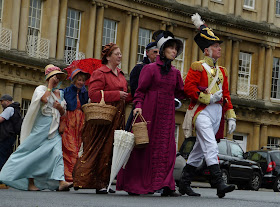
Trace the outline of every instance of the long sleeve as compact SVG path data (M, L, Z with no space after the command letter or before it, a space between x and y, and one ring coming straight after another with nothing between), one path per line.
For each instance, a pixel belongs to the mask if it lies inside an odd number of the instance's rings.
M194 100L198 100L200 92L200 90L198 88L201 78L202 74L202 72L197 70L193 70L191 67L190 69L185 80L184 91L186 95L190 97L190 98Z
M186 97L185 93L184 92L184 86L182 78L179 70L177 70L177 82L175 90L175 98L181 99L185 99Z

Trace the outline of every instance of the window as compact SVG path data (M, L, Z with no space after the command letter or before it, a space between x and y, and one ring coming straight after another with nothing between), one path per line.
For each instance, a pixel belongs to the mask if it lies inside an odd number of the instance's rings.
M30 0L29 15L28 33L28 35L34 36L38 37L40 32L40 27L41 15L42 1L40 0Z
M276 15L280 15L280 0L276 0Z
M31 102L31 100L27 99L22 99L22 103L21 112L22 117L25 117L26 114Z
M0 0L0 23L2 21L2 17L3 5L3 0Z
M243 150L243 151L247 151L247 134L240 133L236 133L236 131L233 136L233 138L240 146Z
M240 52L239 55L239 62L238 81L238 87L237 94L244 95L249 95L250 85L250 81L251 63L252 55L248 53Z
M242 149L238 144L230 143L230 147L232 156L234 157L243 158L243 153L244 153Z
M220 141L218 144L218 148L219 154L227 155L227 145L226 141Z
M255 0L244 0L244 4L243 7L245 8L254 9L255 7Z
M175 127L175 137L176 147L176 151L178 151L178 147L179 133L179 125L176 124Z
M66 64L70 64L73 60L78 59L79 51L80 32L81 18L81 12L78 11L73 9L68 8L67 17L66 29L65 48L65 60Z
M267 146L270 147L276 146L280 145L280 138L276 137L268 137L268 139Z
M138 45L137 60L138 64L140 61L141 63L143 59L145 54L145 49L148 43L150 43L152 39L152 31L150 30L139 28L139 32Z
M273 58L273 62L272 77L271 94L271 98L280 99L280 58Z
M176 67L176 69L180 70L183 75L184 63L184 58L185 44L185 40L182 38L175 37L176 39L180 39L183 43L183 49L182 53L178 56L176 58L172 63L172 65Z
M111 42L116 43L117 27L117 22L113 21L114 20L104 19L103 31L102 48L103 49L106 44L111 43Z

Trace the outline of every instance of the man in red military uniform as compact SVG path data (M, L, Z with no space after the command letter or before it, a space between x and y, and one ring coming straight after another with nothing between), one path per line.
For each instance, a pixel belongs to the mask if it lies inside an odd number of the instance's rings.
M187 163L183 171L179 187L179 193L191 196L200 196L200 194L194 192L190 187L191 179L195 173L196 168L200 165L202 159L204 158L209 169L210 169L212 181L216 184L218 197L220 198L224 197L226 193L233 191L236 187L233 185L227 185L224 183L218 161L218 151L217 140L223 137L224 117L228 120L229 133L231 133L235 130L236 124L236 116L231 102L230 93L228 89L228 76L226 68L218 66L217 62L221 55L221 49L220 45L222 42L213 32L210 28L208 28L200 18L199 14L196 14L191 17L194 23L200 31L194 38L200 49L204 52L205 56L203 60L192 63L191 67L186 77L184 89L185 93L191 98L191 102L189 106L189 110L195 110L192 122L197 136L195 145L188 158Z

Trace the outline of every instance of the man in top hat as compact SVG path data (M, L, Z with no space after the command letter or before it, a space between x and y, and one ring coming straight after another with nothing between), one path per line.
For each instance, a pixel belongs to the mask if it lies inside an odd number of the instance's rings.
M199 33L194 38L200 49L204 52L205 56L203 60L192 63L191 67L188 73L185 81L184 90L187 96L191 97L191 102L189 106L189 110L192 110L198 103L198 107L195 111L192 122L196 132L196 142L188 158L187 163L183 171L179 186L179 193L191 196L200 196L200 194L194 192L190 186L192 177L194 176L196 168L200 165L202 159L205 158L206 162L211 174L211 178L217 189L217 194L219 198L225 197L225 193L233 191L236 187L233 185L226 185L223 179L218 160L218 147L217 142L221 138L223 138L224 116L228 121L228 126L230 135L235 130L236 126L236 116L231 102L230 93L228 89L228 74L226 68L219 66L217 62L221 55L221 49L220 44L223 42L215 35L211 29L207 27L201 19L198 13L192 16L192 20L195 26L199 29Z
M130 82L131 94L133 98L135 93L135 92L138 86L138 82L141 70L147 64L152 63L156 61L156 58L159 53L159 49L157 47L157 43L155 42L150 42L146 47L146 55L141 63L137 64L133 69L130 74ZM128 131L132 122L133 114L132 112L134 108L133 108L129 116L125 129L126 130Z
M16 140L16 136L20 134L20 132L22 121L20 110L20 104L17 102L13 102L13 98L9 95L3 95L0 99L1 104L4 110L3 111L0 115L0 170L1 170L3 166L8 159L13 150L13 146Z

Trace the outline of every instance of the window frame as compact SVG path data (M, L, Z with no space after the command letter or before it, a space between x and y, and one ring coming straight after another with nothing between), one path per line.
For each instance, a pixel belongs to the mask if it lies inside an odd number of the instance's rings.
M1 9L0 14L0 26L2 22L3 12L4 0L0 0L0 11Z
M148 44L152 41L152 37L153 31L151 30L139 27L138 34L137 50L137 63L139 63L143 61L144 57L146 57L146 49L145 49ZM142 40L143 38L144 39L148 40L147 44L146 42L144 46L143 43L141 46L139 43L140 39L140 30L147 31L149 32L149 39L143 36L141 36L141 42L142 44ZM143 53L141 53L141 47L144 47L144 49ZM139 57L143 57L141 59L141 61ZM139 46L140 48L140 54L139 51Z
M241 64L240 66L240 62L238 66L238 74L237 89L237 94L240 95L244 95L248 96L250 92L250 88L251 82L250 84L251 75L252 59L252 53L244 52L240 51L239 54L239 62L242 61L243 63L243 61L247 61L247 57L246 59L240 59L240 55L244 54L249 55L249 70L248 72L240 70L242 68L240 67L247 69L242 65L247 65L245 64ZM238 90L238 88L239 88L241 79L240 79L239 75L249 76L247 78L247 89L246 91L242 91Z
M185 57L184 59L185 55L185 49L186 39L179 37L174 37L177 39L181 40L183 43L183 49L181 54L179 55L182 56L182 59L178 59L178 55L173 62L172 65L174 65L181 73L182 75L184 71L184 65L185 61L184 63ZM181 67L180 69L176 67L177 65L176 63L176 66L175 66L174 61L176 62L177 61L182 61L181 63Z
M42 24L41 25L43 13L43 0L30 0L29 6L28 23L28 28L27 35L34 36L38 37L39 38L41 34L41 30ZM33 9L36 9L40 11L39 26L40 27L36 27L36 22L34 27L30 24L32 24L32 18L36 18L34 19L36 20L39 18L37 17L38 11L36 11L36 16L34 17L32 16L33 14ZM40 8L36 8L32 6L34 6L33 2L36 2L40 2L41 5ZM37 35L36 33L37 31ZM31 17L30 15L31 14Z
M243 8L254 10L255 8L255 0L244 0L243 4ZM250 2L252 2L252 6L251 6L247 4L245 3L249 3L250 5Z
M273 58L272 74L271 87L271 96L270 94L271 99L277 100L280 101L280 58L274 57ZM274 86L275 88L276 86L276 91L274 90ZM274 84L274 82L276 82L275 87ZM275 76L278 74L278 77ZM272 94L275 93L274 95ZM279 94L278 96L276 95ZM277 63L278 61L278 65ZM274 69L275 67L275 71Z
M276 0L276 1L275 5L276 3L275 8L275 14L278 16L280 16L280 0Z
M26 114L31 103L31 100L29 99L22 99L21 110L21 114L23 119L24 118ZM27 104L27 108L26 106Z
M114 20L110 19L104 18L103 22L103 26L102 39L102 49L103 49L105 45L111 42L116 43L117 37L118 22ZM105 21L113 22L115 26L115 28L114 29L110 28L109 29L110 31L114 31L114 41L111 41L111 36L109 36L110 41L108 43L107 41L106 43L106 39L105 42L104 41L103 42L104 38L105 37L105 39L107 38L109 38L105 36L104 35L105 23ZM108 29L108 27L105 28Z

